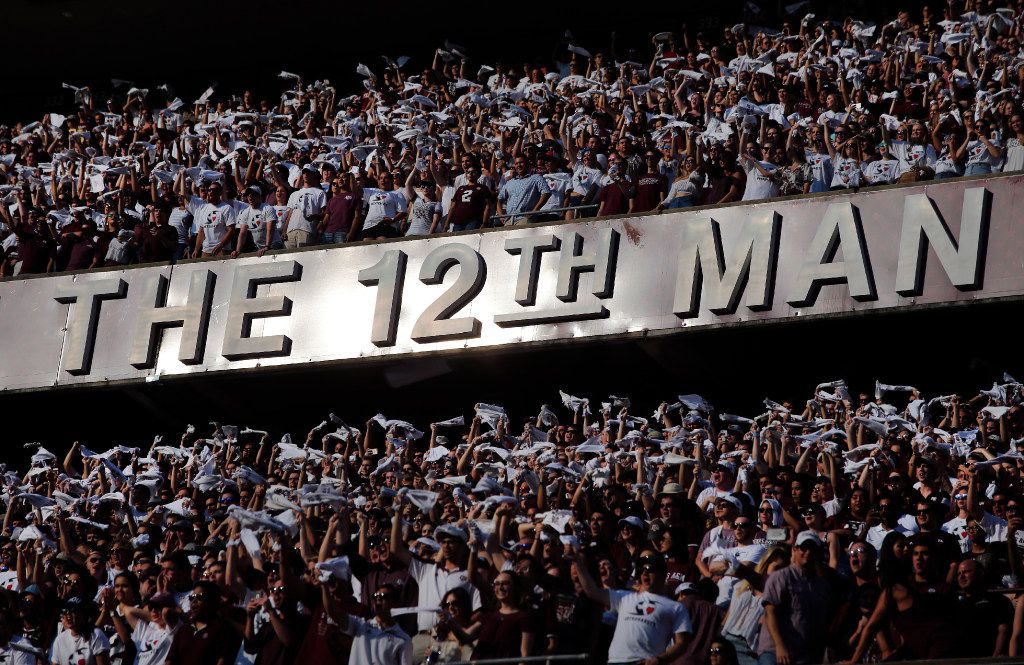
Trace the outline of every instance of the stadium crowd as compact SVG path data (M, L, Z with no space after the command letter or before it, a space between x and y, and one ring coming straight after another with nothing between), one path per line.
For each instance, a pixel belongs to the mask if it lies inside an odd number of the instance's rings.
M167 87L146 90L118 80L112 97L98 99L89 88L64 84L76 98L66 115L50 112L35 122L0 128L0 225L4 276L302 247L590 216L656 212L690 206L1007 171L1024 168L1020 1L953 0L939 13L901 11L886 24L799 14L804 1L791 6L792 20L772 29L740 24L716 34L657 33L648 53L623 62L570 43L563 63L471 65L464 48L446 42L420 72L409 71L410 58L385 59L384 68L357 67L365 86L347 97L324 79L308 83L286 71L279 75L291 87L275 100L258 100L250 90L238 97L211 88L189 105Z
M156 437L147 447L117 445L99 453L76 441L61 457L34 443L27 471L4 467L6 509L0 539L0 659L9 665L263 665L307 662L387 665L552 654L592 654L592 662L703 665L802 664L1018 654L1024 649L1024 596L1020 592L1024 486L1024 385L1008 376L975 394L925 397L914 386L877 384L873 393L853 393L841 379L817 385L807 399L765 403L747 417L719 412L700 395L682 395L651 413L619 395L598 403L560 391L562 406L541 406L537 414L508 414L500 405L477 403L472 412L423 427L377 414L358 429L332 413L297 443L289 436L216 423L187 429L177 441Z

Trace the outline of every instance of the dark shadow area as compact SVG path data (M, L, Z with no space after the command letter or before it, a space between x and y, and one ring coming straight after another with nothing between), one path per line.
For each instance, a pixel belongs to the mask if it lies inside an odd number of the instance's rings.
M930 396L955 392L971 396L1007 371L1019 378L1024 374L1024 349L996 335L1021 311L1020 301L964 307L911 310L898 313L682 332L673 336L617 341L564 343L556 346L474 351L440 357L360 363L330 368L308 367L100 388L60 390L0 397L0 412L7 415L4 434L7 463L22 462L22 442L38 441L63 451L76 438L101 451L113 443L147 446L157 432L176 441L187 424L203 426L210 420L273 431L275 440L286 430L299 440L332 410L359 428L376 413L409 420L420 427L461 414L471 417L473 403L501 403L516 423L536 412L544 402L562 415L558 389L599 402L611 394L631 397L636 415L649 416L662 398L672 402L679 393L701 393L722 412L758 414L762 398L806 402L817 383L844 377L853 391L873 391L874 381L913 384Z

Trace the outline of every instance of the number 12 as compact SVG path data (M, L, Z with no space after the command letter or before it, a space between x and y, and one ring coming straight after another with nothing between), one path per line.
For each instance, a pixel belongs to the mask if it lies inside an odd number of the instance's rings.
M457 265L461 268L457 280L429 306L425 309L413 326L411 339L419 343L479 337L481 328L481 322L473 317L450 318L472 301L481 291L486 279L486 264L482 255L467 245L453 243L438 247L426 256L419 272L419 281L429 285L441 284L449 269ZM361 285L378 287L370 340L377 347L395 346L408 256L403 250L390 250L376 264L360 271L357 277Z

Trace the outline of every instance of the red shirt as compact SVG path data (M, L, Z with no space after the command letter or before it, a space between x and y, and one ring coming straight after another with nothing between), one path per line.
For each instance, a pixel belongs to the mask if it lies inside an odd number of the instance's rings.
M668 184L667 178L663 175L659 173L646 173L638 179L634 210L636 212L646 212L654 209L663 199L667 192Z
M361 204L351 192L340 192L331 198L328 203L327 210L329 217L325 232L329 233L344 232L348 232L351 228L354 218L357 206Z
M603 216L623 214L628 212L629 200L633 197L634 193L632 186L627 180L618 180L610 183L603 188L598 198L598 202L604 204L600 210Z
M469 183L458 188L453 197L449 221L451 225L460 225L472 221L482 220L484 210L490 197L490 192L484 187L476 183Z

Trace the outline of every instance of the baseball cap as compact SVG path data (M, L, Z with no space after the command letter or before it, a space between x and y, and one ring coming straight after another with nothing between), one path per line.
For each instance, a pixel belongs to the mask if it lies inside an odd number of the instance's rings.
M631 515L620 520L618 524L620 528L624 525L628 525L646 533L647 527L646 522L637 516Z
M464 543L468 543L468 535L464 530L453 524L444 524L437 527L434 532L434 539L440 543L445 537L457 539Z
M798 534L795 541L795 546L799 547L810 544L820 548L823 546L822 542L816 534L806 529Z
M731 462L724 460L722 460L717 462L712 466L712 470L717 469L722 469L730 472L731 473L735 473L735 465Z
M720 501L724 501L729 503L732 505L738 510L742 511L743 507L742 502L736 497L732 495L727 495L716 498L716 503Z

